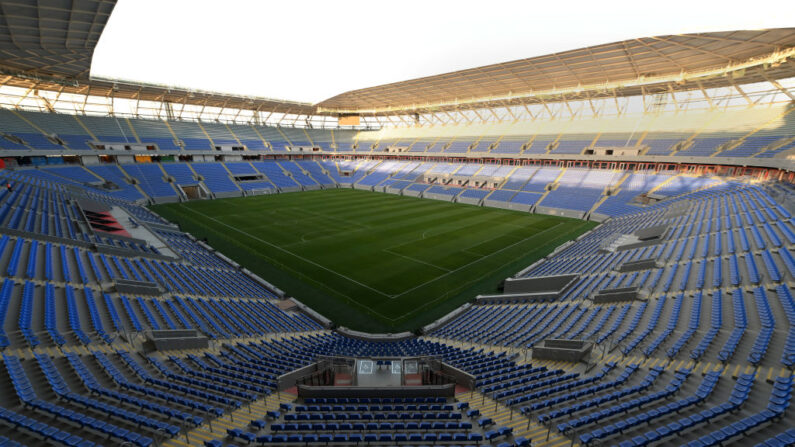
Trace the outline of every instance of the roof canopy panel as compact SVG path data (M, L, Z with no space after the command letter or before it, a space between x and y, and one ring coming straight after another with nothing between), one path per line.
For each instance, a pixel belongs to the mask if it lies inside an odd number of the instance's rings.
M36 2L20 0L0 1L0 68L7 72L14 72L29 76L52 76L77 80L88 80L91 61L95 47L115 5L116 0L53 0Z
M795 48L795 28L765 29L648 37L606 44L405 81L351 91L333 97L318 104L323 111L359 112L380 112L403 109L423 109L448 106L454 104L493 101L497 98L508 101L518 97L560 93L567 90L615 90L627 86L686 80L717 70L748 68L761 65L763 60L783 55L783 61L792 56ZM789 75L795 74L795 70L790 68Z
M795 28L733 31L648 37L606 44L355 90L340 94L315 105L304 103L110 80L89 78L91 62L95 47L116 4L116 0L5 0L0 3L0 74L5 75L0 82L5 85L73 93L288 113L333 115L342 114L384 115L511 105L613 96L625 96L702 88L709 88L795 77Z

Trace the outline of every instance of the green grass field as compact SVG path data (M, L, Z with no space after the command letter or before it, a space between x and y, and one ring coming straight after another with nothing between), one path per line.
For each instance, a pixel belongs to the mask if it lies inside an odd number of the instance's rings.
M153 210L199 238L207 238L210 245L342 326L373 332L393 332L416 329L440 317L480 293L495 293L501 281L547 254L559 245L591 229L595 223L564 218L348 189L335 189L153 206Z

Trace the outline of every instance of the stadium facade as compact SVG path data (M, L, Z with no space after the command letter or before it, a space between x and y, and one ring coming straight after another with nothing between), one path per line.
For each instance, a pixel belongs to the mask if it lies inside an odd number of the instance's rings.
M691 445L795 445L791 403L795 360L795 223L795 162L795 29L745 30L641 38L346 92L316 104L227 95L88 77L93 50L113 9L114 1L85 0L70 2L4 2L0 47L0 179L0 269L0 348L0 445L359 445ZM348 188L599 222L598 226L507 279L502 293L482 296L412 333L370 334L337 327L332 321L147 208L152 204Z

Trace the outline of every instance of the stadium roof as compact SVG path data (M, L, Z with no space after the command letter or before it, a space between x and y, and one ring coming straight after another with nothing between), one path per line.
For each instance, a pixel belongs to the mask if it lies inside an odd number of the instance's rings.
M286 113L309 114L314 113L315 109L312 104L171 88L163 86L89 78L91 62L96 45L116 4L116 0L50 0L46 1L4 0L0 4L0 85L58 91L63 93L86 94L132 99L198 104L213 107L223 107L272 111Z
M72 1L46 2L14 1L0 1L0 12L2 16L0 23L0 65L5 70L32 76L43 74L75 79L88 79L91 61L95 47L115 5L115 1L76 0Z
M88 78L94 49L115 5L115 0L57 0L33 2L21 0L4 0L0 5L0 85L101 96L297 114L346 114L383 115L504 106L710 88L795 77L795 28L733 31L640 38L388 84L346 92L316 104L226 94L112 80Z
M795 27L763 30L748 30L649 37L617 42L426 77L347 92L318 103L321 109L327 111L388 113L398 110L439 110L485 104L498 105L539 102L551 99L583 99L605 93L627 96L652 92L656 88L667 92L674 82L677 88L706 88L764 81L766 76L774 80L795 76ZM732 71L731 79L722 75Z

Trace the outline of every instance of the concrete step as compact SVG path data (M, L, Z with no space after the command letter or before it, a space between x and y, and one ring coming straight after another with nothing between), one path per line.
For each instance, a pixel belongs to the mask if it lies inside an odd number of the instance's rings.
M471 409L478 409L483 417L492 418L496 426L505 426L513 428L513 437L523 437L530 440L533 446L550 446L579 445L576 443L572 444L570 439L558 433L550 433L547 428L492 399L478 392L457 393L456 398L460 401L469 403Z
M282 403L295 401L295 396L287 393L273 393L264 398L252 402L232 412L208 422L188 432L183 436L166 441L161 445L168 447L203 446L205 441L225 438L228 429L240 428L246 429L251 421L262 418L268 410L277 410Z

